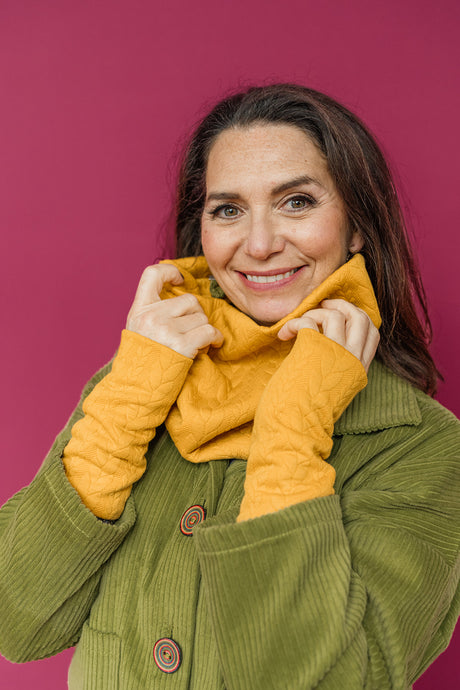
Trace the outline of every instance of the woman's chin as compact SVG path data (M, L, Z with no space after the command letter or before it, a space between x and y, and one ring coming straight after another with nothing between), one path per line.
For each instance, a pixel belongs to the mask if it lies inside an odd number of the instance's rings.
M272 305L271 307L247 309L240 309L259 325L268 327L273 325L291 313L300 303L299 301L295 303L287 305Z

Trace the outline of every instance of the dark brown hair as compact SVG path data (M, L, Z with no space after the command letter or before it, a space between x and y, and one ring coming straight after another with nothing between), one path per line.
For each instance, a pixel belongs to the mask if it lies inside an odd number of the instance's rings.
M359 230L364 240L363 254L368 272L374 288L382 317L381 338L376 356L394 372L426 392L434 394L439 374L427 348L431 338L431 329L423 286L409 242L402 212L389 168L377 143L359 118L333 99L317 91L294 84L276 84L262 87L253 87L220 101L197 127L186 150L180 171L176 209L177 256L196 256L201 254L201 217L206 193L205 180L208 155L216 138L226 129L247 127L256 123L287 124L299 128L315 142L327 160L329 171L344 202L351 231ZM419 306L422 319L418 317L415 302Z

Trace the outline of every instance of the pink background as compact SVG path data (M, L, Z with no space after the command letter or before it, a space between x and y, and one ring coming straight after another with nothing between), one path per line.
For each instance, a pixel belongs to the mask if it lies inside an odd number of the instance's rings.
M113 355L143 267L171 251L163 230L171 199L171 183L178 144L205 110L231 88L275 80L294 80L330 93L356 111L377 135L395 170L414 235L435 328L433 352L446 379L437 397L459 415L458 386L458 246L459 57L460 4L455 0L373 0L272 2L265 0L169 0L163 3L144 0L2 0L0 7L0 142L1 302L4 326L0 361L2 386L1 435L2 474L0 503L30 481L77 401L86 380ZM16 666L0 658L0 688L65 688L70 651L52 659ZM458 683L459 634L456 641L416 685L417 690L452 688Z

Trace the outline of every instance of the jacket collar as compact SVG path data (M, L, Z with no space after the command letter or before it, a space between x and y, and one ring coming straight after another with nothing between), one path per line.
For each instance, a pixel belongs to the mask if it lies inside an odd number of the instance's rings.
M368 384L354 399L336 423L334 429L334 436L365 433L406 425L417 425L421 423L422 419L415 389L406 381L393 373L383 364L375 360L371 364L368 375Z

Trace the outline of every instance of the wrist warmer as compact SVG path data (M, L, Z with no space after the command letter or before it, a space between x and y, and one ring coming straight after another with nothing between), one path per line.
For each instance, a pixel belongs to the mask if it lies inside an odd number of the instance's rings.
M242 521L275 511L296 503L334 493L335 470L325 461L331 452L333 425L354 397L367 384L367 375L360 361L343 347L313 329L300 329L293 348L267 385L257 408L247 466L245 492L237 520Z
M120 346L114 359L111 372L98 383L82 404L85 416L72 427L72 437L64 450L62 459L68 479L79 494L84 504L99 518L113 520L120 517L130 493L133 483L139 480L146 468L145 454L149 443L154 437L156 428L163 423L183 384L193 360L143 336L126 329L122 331Z

